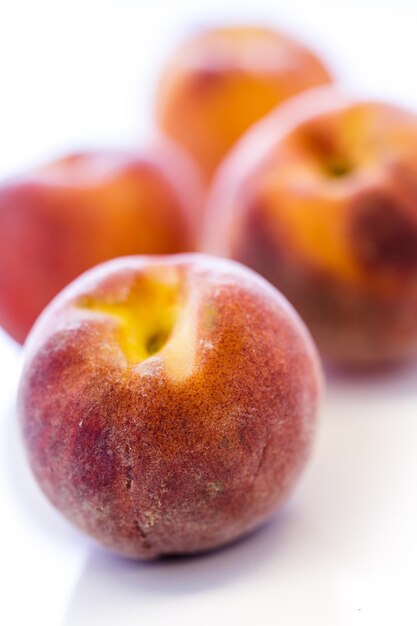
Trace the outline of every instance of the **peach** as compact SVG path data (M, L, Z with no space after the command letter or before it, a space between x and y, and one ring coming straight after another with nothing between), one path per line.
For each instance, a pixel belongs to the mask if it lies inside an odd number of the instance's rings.
M175 253L194 250L196 243L196 224L202 203L201 179L196 166L181 148L166 140L161 140L140 155L129 152L93 151L70 155L37 170L10 181L0 187L0 323L18 342L23 342L34 321L48 302L67 284L81 273L100 262L119 256L139 253L148 254Z
M176 52L163 73L157 90L156 107L157 124L168 134L183 144L196 158L208 181L226 153L246 129L286 99L308 88L329 83L331 79L329 72L315 54L287 35L267 27L235 26L208 29L191 38Z
M33 472L47 497L69 520L107 548L122 555L148 559L164 554L202 551L225 544L262 523L292 489L308 456L314 431L321 376L315 348L301 320L283 297L266 281L238 263L197 254L156 257L130 257L110 261L86 273L64 290L42 314L28 338L26 359L19 390L19 407L24 441Z
M323 355L335 363L353 365L373 365L417 356L417 114L398 107L380 102L363 101L345 96L330 88L321 88L296 97L249 131L219 172L210 196L204 248L240 261L261 273L285 294L307 323Z

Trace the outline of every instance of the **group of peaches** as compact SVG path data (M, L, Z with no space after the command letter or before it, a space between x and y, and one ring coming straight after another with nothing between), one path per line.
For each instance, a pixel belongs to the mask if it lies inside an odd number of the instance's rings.
M225 544L261 524L290 492L303 467L311 447L322 383L318 350L327 362L352 368L402 361L417 355L417 114L389 104L359 100L341 93L324 63L302 44L271 28L237 26L201 31L175 52L160 80L155 109L160 138L143 152L103 151L72 154L2 185L0 192L0 325L22 344L29 333L18 401L23 437L32 469L47 498L72 522L112 551L131 557L150 558L164 554L198 552Z

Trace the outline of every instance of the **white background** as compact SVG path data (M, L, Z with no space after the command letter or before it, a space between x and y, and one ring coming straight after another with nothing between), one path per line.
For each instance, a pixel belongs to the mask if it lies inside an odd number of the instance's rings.
M29 474L19 440L14 404L21 362L20 350L0 332L0 623L5 626L90 626L229 625L342 626L399 624L405 626L417 624L417 487L417 365L365 375L330 374L315 454L294 496L265 528L232 547L203 557L146 564L127 562L104 553L68 526L43 498ZM326 57L344 85L355 92L386 98L417 109L417 7L415 2L358 0L334 1L305 0L236 2L217 1L107 0L38 1L2 0L0 7L0 175L4 177L72 147L123 144L140 145L151 133L152 94L156 73L173 46L193 26L210 21L253 19L276 23L312 44Z

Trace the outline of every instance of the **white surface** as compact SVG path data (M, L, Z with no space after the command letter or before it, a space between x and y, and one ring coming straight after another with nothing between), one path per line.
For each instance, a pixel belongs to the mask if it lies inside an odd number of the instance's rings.
M131 563L106 555L72 530L44 500L29 475L20 444L13 401L22 360L18 349L0 333L0 624L7 626L99 626L220 625L351 626L396 624L416 626L417 605L414 599L417 580L417 366L361 377L330 378L315 455L294 497L267 526L248 539L219 552L199 558L145 564ZM135 142L148 134L153 76L175 41L193 24L235 16L271 19L314 44L327 56L345 84L360 92L389 98L417 108L417 84L415 76L417 7L414 2L287 0L255 1L243 9L241 3L201 0L196 8L189 2L116 0L16 1L0 3L0 175L4 175L72 146Z

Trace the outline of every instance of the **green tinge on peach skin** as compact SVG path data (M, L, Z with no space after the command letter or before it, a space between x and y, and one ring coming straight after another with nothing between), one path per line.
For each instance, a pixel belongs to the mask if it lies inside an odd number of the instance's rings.
M85 274L64 291L42 315L29 337L25 365L19 389L19 409L24 441L32 470L46 496L69 520L108 549L127 557L150 559L160 555L197 552L224 545L261 524L290 493L308 457L313 437L321 382L320 368L312 341L296 313L273 287L240 264L192 254L167 257L132 257L109 262Z

